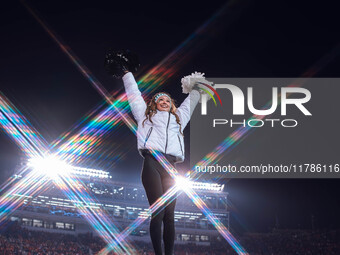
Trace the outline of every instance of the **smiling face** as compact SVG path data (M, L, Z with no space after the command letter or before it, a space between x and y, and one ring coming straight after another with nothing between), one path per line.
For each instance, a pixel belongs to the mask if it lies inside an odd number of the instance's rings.
M160 96L162 97L159 97L156 103L156 106L157 110L162 111L170 111L171 102L169 98L170 97L164 96Z

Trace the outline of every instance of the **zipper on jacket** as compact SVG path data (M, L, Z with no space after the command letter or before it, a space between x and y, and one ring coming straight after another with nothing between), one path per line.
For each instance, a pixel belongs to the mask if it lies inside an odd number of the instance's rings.
M169 112L168 120L166 130L166 139L165 152L164 153L166 154L168 142L168 130L170 119L171 112Z
M179 142L182 154L182 157L184 155L182 147L181 142L179 135L177 135L178 137Z
M149 132L148 130L147 136L144 143L144 148L146 145L146 143L150 136L152 131L153 127L150 127Z

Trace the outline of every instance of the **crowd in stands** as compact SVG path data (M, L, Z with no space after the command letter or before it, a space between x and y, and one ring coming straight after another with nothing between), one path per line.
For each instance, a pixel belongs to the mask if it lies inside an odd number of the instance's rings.
M50 233L38 231L30 231L14 223L0 234L0 254L5 255L76 255L95 254L106 246L104 241L92 234L68 235L57 233ZM279 230L268 233L246 233L240 238L240 242L250 255L332 255L340 254L340 230L335 231L307 231ZM236 254L229 244L224 241L213 243L209 246L195 245L194 243L180 244L175 244L175 255L223 255ZM137 249L136 255L153 255L151 243L139 242L132 242Z
M76 237L71 235L67 235L55 233L49 233L34 231L29 231L24 228L22 228L18 225L14 224L8 228L5 232L0 234L0 254L3 255L57 255L61 254L66 255L82 255L89 254L89 249L79 243Z

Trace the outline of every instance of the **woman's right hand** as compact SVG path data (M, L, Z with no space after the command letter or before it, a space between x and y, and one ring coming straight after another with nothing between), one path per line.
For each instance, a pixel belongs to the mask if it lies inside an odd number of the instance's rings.
M109 50L108 50L105 57L105 59L104 66L108 74L112 75L117 78L120 78L128 72L130 71L132 72L136 72L140 66L139 60L137 55L128 50L115 51Z

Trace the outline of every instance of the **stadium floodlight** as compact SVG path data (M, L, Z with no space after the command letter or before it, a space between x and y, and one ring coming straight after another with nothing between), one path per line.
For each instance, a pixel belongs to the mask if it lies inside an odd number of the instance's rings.
M192 182L192 188L198 190L218 191L223 191L224 187L224 184L213 183L205 182Z
M57 157L53 155L47 155L49 156L42 157L38 157L30 158L28 162L28 166L39 173L47 176L52 179L56 179L57 177L67 175L69 174L71 170L71 166L70 166L65 162L61 160Z
M217 183L201 182L190 181L190 179L181 176L177 176L179 177L176 177L176 186L177 186L179 190L186 190L189 188L191 188L195 190L199 190L216 191L223 191L224 187L224 183L223 185Z
M80 167L72 167L72 174L79 176L81 176L96 177L101 179L104 178L112 178L112 176L110 176L108 171L99 170L90 168Z
M35 157L28 160L28 166L30 167L39 173L47 176L54 179L59 176L64 175L87 176L91 177L104 178L110 178L109 172L101 170L94 169L81 167L75 167L67 164L66 162L59 159L55 155L50 155L45 157Z
M192 181L191 181L187 178L181 176L177 176L175 180L176 181L176 185L179 190L183 190L183 191L187 190L192 187Z

